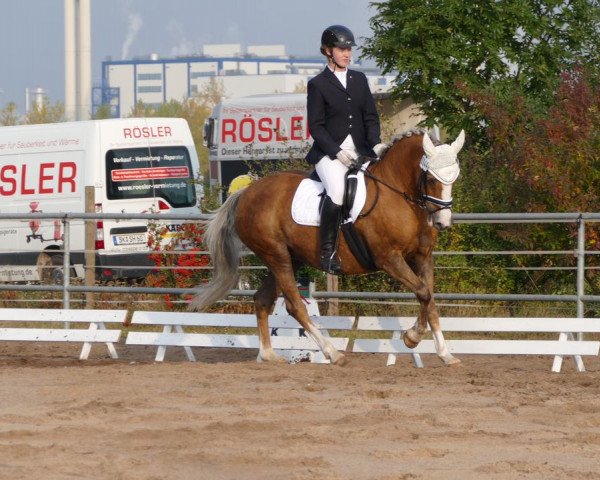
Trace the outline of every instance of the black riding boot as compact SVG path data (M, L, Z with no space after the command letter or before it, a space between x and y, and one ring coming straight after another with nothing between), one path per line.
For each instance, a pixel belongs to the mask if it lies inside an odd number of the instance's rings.
M339 259L337 256L337 243L341 218L341 209L342 207L333 203L329 196L325 196L322 206L320 218L320 235L321 257L321 266L323 270L329 273L338 275L341 271L341 267Z

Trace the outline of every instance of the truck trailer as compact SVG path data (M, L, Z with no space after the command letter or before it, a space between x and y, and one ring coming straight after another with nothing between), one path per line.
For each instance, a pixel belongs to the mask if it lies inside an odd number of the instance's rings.
M292 94L281 94L257 95L239 98L226 99L214 107L211 117L206 120L204 135L205 145L209 150L210 186L219 186L226 192L232 180L238 176L248 173L251 169L259 173L265 165L288 159L303 159L312 142L308 127L306 108L306 93Z

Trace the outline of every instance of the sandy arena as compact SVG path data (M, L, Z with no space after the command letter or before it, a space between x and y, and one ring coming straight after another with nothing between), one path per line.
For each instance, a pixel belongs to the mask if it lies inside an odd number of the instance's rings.
M567 358L560 374L550 373L552 357L520 357L464 356L462 367L448 369L431 356L423 356L426 369L415 369L408 357L400 357L397 366L386 368L384 355L349 354L351 362L345 367L304 363L293 365L256 364L254 351L195 350L199 362L187 363L180 351L169 349L166 363L154 363L152 348L120 346L121 360L109 360L103 346L94 346L91 360L77 361L79 347L4 343L0 345L1 399L0 479L245 479L445 479L600 479L600 359L587 358L588 373L576 373L572 360Z

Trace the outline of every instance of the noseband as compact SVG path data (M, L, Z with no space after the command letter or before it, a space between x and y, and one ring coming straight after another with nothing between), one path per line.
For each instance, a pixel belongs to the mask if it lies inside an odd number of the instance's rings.
M367 216L375 207L378 201L379 193L378 183L380 183L401 196L407 201L416 205L420 208L427 211L430 216L441 210L447 209L451 209L453 204L453 199L446 201L432 196L427 193L427 170L421 169L417 184L418 197L416 198L396 188L380 178L374 175L367 169L361 168L366 176L374 181L377 188L375 201L369 210L363 214L358 215L361 217ZM436 208L429 208L428 204L433 204Z
M418 197L415 202L421 208L426 210L431 215L441 210L447 209L451 209L453 204L453 199L451 198L447 201L432 196L427 193L427 171L422 169L419 176L418 183ZM437 208L428 208L428 203L435 205Z

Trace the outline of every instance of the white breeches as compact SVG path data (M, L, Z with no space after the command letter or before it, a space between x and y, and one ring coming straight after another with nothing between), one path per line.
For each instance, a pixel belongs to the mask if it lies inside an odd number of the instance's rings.
M328 196L331 198L332 202L342 206L345 186L345 175L348 170L348 168L336 159L332 159L328 156L324 156L315 166L318 175Z
M345 176L348 168L337 159L332 159L328 156L324 156L315 166L316 171L320 178L327 194L336 205L342 205L344 196L345 184ZM358 153L350 134L344 140L340 146L341 149L347 150L352 152L358 157Z

